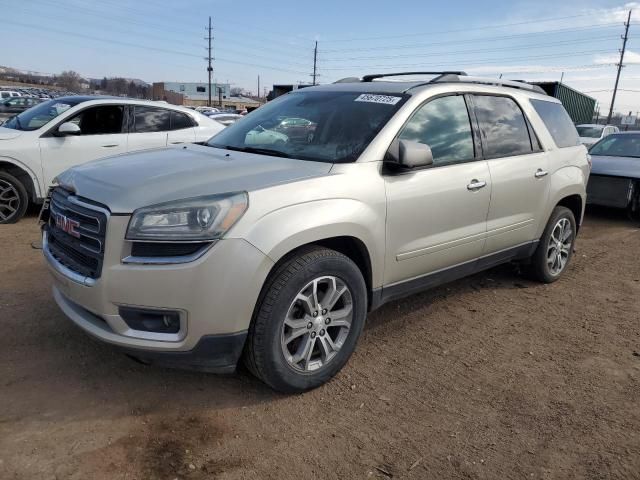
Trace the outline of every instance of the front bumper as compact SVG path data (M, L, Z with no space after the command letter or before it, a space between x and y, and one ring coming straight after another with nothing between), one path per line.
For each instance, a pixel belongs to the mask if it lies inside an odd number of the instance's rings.
M50 255L43 240L45 260L53 277L53 294L58 305L73 322L89 334L101 340L123 348L132 355L144 361L217 371L234 367L240 355L256 302L265 279L274 263L251 244L241 239L220 240L201 257L189 263L170 265L149 265L127 264L121 261L131 254L131 244L124 240L129 216L111 216L108 224L102 273L99 279L89 279L76 275ZM120 307L127 307L180 312L180 330L176 333L158 333L131 329L119 314Z

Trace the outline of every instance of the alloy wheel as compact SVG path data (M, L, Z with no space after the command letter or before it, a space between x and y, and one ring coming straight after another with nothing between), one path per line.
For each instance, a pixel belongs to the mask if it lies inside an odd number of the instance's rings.
M571 223L568 218L561 218L556 224L553 229L550 236L547 248L547 262L551 275L556 276L560 274L564 269L569 259L573 241L573 235Z
M291 303L283 323L281 338L282 351L289 366L301 373L314 373L323 368L334 359L344 344L350 332L353 316L353 303L351 291L341 279L333 276L323 276L314 279L302 288Z
M5 221L10 219L20 209L20 197L18 191L14 185L6 180L0 179L0 221Z

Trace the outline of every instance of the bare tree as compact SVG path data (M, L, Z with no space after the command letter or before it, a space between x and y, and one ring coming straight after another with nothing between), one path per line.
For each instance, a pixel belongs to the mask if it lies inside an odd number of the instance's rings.
M82 78L79 73L69 70L71 71L64 71L58 76L57 81L58 85L69 91L77 92L81 89L80 85L82 80Z

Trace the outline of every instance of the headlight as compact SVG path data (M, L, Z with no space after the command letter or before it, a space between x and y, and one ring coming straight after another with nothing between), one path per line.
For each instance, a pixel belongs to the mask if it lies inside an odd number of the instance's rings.
M129 224L126 236L126 240L159 241L211 241L219 238L227 232L245 212L248 206L248 197L245 192L192 198L164 203L138 209L134 212Z

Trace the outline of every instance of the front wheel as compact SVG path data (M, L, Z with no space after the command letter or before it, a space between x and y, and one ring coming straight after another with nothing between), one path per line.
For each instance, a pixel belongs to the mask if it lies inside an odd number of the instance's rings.
M5 224L14 223L24 216L26 210L28 205L28 194L23 184L15 177L5 172L0 172L0 224Z
M565 207L557 206L553 211L531 261L529 272L533 278L545 283L551 283L559 279L571 260L577 231L575 218L571 210Z
M365 321L367 309L367 290L361 272L352 260L336 251L320 247L312 247L299 252L281 265L267 283L256 310L250 331L245 353L245 362L252 373L276 390L288 393L298 393L314 388L328 381L343 367L354 350Z

